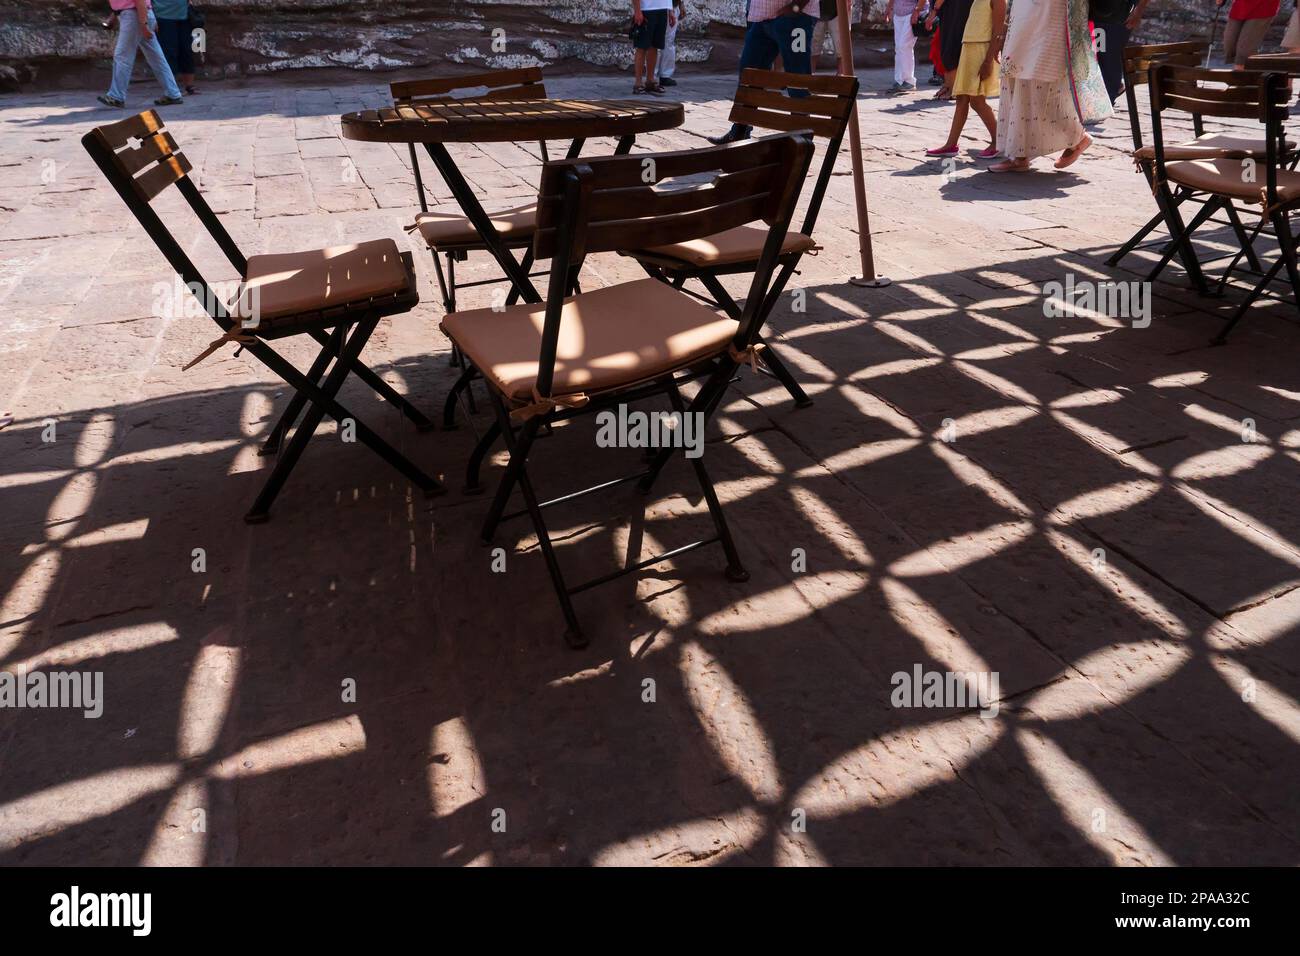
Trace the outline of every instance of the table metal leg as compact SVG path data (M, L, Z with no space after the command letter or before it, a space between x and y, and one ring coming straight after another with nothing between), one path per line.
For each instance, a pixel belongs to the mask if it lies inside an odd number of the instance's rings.
M426 149L462 210L475 228L478 234L525 301L531 303L540 303L542 299L532 284L526 268L522 268L512 255L448 152L441 143L426 143Z

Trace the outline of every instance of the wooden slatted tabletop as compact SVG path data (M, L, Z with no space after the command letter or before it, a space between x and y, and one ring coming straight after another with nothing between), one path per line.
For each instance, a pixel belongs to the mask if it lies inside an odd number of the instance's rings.
M341 119L343 137L354 140L378 142L443 143L460 142L502 142L547 139L571 139L626 136L673 128L685 121L682 103L639 100L532 100L461 100L347 113Z

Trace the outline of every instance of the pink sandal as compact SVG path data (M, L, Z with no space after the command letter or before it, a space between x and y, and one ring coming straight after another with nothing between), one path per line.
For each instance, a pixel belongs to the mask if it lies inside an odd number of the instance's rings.
M976 154L976 158L985 160L995 158L1001 153L996 146L992 146Z
M925 155L928 157L946 157L958 155L960 149L956 146L951 147L943 147L927 149Z

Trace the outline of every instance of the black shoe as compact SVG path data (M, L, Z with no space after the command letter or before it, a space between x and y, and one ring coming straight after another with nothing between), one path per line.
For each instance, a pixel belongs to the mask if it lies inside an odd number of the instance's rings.
M717 136L708 137L708 141L715 145L723 145L748 139L751 136L748 130L733 126L730 130L724 134Z
M183 98L164 96L156 99L154 102L156 106L183 105Z
M936 70L932 70L932 73L928 81L930 86L941 86L943 81Z
M659 80L660 85L666 87L670 87L678 85L676 81L671 77L660 77Z
M124 102L117 100L106 95L100 95L96 97L98 102L112 108L117 108L119 109L124 107Z

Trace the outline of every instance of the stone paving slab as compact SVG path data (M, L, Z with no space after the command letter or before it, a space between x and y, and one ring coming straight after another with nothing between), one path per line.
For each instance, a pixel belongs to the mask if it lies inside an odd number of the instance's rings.
M212 325L168 307L166 264L84 156L78 137L112 115L76 93L0 98L0 409L15 419L0 432L0 672L65 668L104 674L104 716L0 707L0 862L35 864L745 864L1294 865L1300 858L1300 515L1291 492L1300 474L1296 307L1285 298L1261 303L1221 349L1207 344L1245 291L1203 300L1173 266L1151 286L1151 325L1103 314L1048 317L1044 283L1141 280L1155 260L1147 249L1110 268L1103 262L1155 209L1128 157L1127 116L1109 120L1075 170L997 177L971 158L983 140L967 135L955 171L922 156L945 135L949 106L879 95L889 76L866 71L860 109L876 265L892 286L860 289L853 187L842 155L816 231L824 250L807 259L770 321L769 337L816 401L799 411L771 379L745 371L724 403L704 453L753 577L744 586L726 582L717 553L696 552L577 598L592 646L569 652L535 538L525 522L503 527L504 573L477 539L486 497L461 494L465 458L489 419L483 399L457 430L417 434L366 389L349 382L342 400L420 465L445 476L450 493L428 502L327 422L263 527L239 520L269 467L255 452L289 389L230 347L187 373L180 368L214 337ZM287 88L269 83L211 90L166 115L206 194L247 254L388 236L415 252L423 303L376 332L366 358L388 382L432 413L454 380L429 258L402 231L417 205L406 148L341 140L338 114L385 103L382 83ZM647 498L627 487L548 513L560 558L572 580L603 573L632 554L676 547L708 529L698 489L678 463ZM637 451L592 452L590 424L568 424L537 444L533 468L545 496L637 467ZM542 156L535 142L455 149L490 210L534 196ZM895 675L924 671L998 675L996 714L965 704L894 707ZM637 150L693 148L724 125L733 80L690 76L684 127L644 137ZM220 251L186 224L177 236L210 279L234 278ZM639 278L631 259L597 255L583 267L586 288ZM626 96L622 78L548 80L553 96ZM422 166L431 207L455 208L427 159ZM481 254L457 268L466 282L498 275ZM170 191L156 203L164 218L185 223L185 204ZM489 305L492 285L461 292L465 307ZM282 353L303 367L315 350L285 341ZM1201 248L1230 250L1220 229Z

